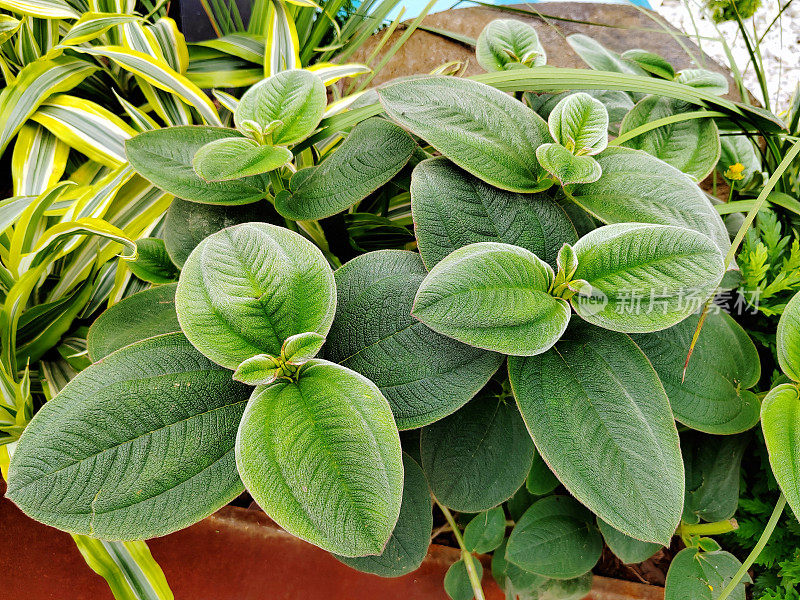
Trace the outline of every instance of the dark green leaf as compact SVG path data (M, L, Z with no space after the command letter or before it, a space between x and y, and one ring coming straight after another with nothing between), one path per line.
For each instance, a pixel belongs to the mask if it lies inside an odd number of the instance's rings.
M137 251L137 259L125 262L131 272L141 280L151 283L160 284L171 283L177 281L180 271L172 262L166 250L164 240L157 238L143 238L136 241Z
M468 524L464 530L464 542L469 552L486 553L496 549L502 542L505 536L506 526L506 518L502 505L476 515Z
M444 580L444 588L451 600L473 600L474 594L469 577L466 566L463 560L459 560L451 565L446 574ZM483 577L483 568L479 561L473 560L479 579Z
M674 556L667 575L664 600L716 600L741 565L740 561L730 553L722 551L718 552L702 552L695 548L686 548ZM746 574L742 581L728 598L732 600L745 600L745 582L750 582L750 577Z
M538 496L544 496L554 491L560 483L558 479L553 473L537 451L535 453L532 465L526 481L525 487L529 493Z
M658 552L662 547L660 544L645 542L632 538L615 529L606 523L601 519L597 517L597 524L603 536L605 542L614 554L625 564L635 564L640 563L648 559Z

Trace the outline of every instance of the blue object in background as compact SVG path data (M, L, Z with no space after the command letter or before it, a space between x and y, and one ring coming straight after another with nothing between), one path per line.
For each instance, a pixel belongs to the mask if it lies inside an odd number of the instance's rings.
M402 16L402 20L412 19L418 16L430 0L403 0L400 5L388 17L389 21L394 20L400 12L401 7L406 8ZM475 5L475 3L465 0L456 1L452 0L439 0L428 13L431 14L454 8L461 8ZM647 0L566 0L573 2L592 2L614 4L633 4L648 9L652 8ZM496 5L535 4L540 0L529 0L525 2L518 0L485 0L486 3ZM565 1L563 0L553 0L556 1Z

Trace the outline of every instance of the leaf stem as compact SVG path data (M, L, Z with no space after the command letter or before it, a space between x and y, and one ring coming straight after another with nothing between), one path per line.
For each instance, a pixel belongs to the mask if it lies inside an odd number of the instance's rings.
M461 548L461 552L475 597L475 600L485 600L485 598L474 562L474 557L467 549L459 528L451 512L434 498L434 500L444 515L446 520L450 525L457 542Z
M785 508L787 502L782 492L779 498L767 524L757 543L751 552L737 571L732 579L722 591L717 600L725 600L729 597L766 546Z
M719 535L731 532L738 529L738 524L735 519L729 519L711 523L693 524L682 523L679 528L680 535L699 535L704 536L715 535Z

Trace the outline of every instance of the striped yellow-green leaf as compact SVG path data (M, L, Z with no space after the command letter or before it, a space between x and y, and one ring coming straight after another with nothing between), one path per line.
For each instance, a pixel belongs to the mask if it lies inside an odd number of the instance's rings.
M129 22L138 21L141 19L135 15L116 13L88 12L82 14L80 18L76 21L65 35L61 39L59 44L63 46L72 46L81 44L95 39L99 37L115 26Z
M60 393L37 413L21 438L10 465L7 496L32 517L63 530L105 539L136 540L167 534L196 522L235 498L243 489L235 467L234 450L235 434L251 389L232 380L229 372L214 365L193 348L181 333L152 338L122 349L78 374ZM72 432L68 436L52 432Z
M2 14L4 15L0 15L0 44L3 44L11 38L19 29L22 23L22 21L13 17L14 16Z
M269 516L288 532L334 553L350 557L380 554L384 549L399 518L403 488L403 467L399 436L387 401L371 381L349 369L326 361L314 359L301 366L296 380L281 379L255 390L244 413L236 441L236 462L246 488Z
M63 0L0 0L0 8L4 9L16 14L20 14L45 19L76 19L80 17L80 13L73 8L69 3Z
M12 156L12 179L14 187L14 194L18 196L37 196L58 182L64 172L69 152L69 147L61 141L50 131L35 123L26 123L21 128L16 139Z
M800 456L800 392L796 384L781 384L772 389L762 403L761 414L761 422L772 471L788 503L795 515L800 514Z
M250 33L233 33L213 39L195 43L195 45L214 49L260 65L264 62L265 44L264 38Z
M64 94L51 97L48 101L42 104L31 119L45 127L67 145L100 163L114 168L128 161L125 155L125 141L137 134L135 130L114 114L100 105L85 99Z
M283 70L301 68L301 63L299 54L300 46L296 25L283 0L267 0L268 6L266 18L268 23L265 42L264 63L264 76L274 75Z
M342 64L326 63L318 63L306 69L321 78L325 86L329 86L345 77L353 77L371 72L372 70L366 65L355 63Z
M151 35L161 52L164 59L171 68L177 72L182 74L186 72L189 63L188 48L184 36L179 30L176 23L173 19L167 17L163 17L157 20L155 24L147 26L146 29Z
M86 61L76 58L62 56L53 59L41 58L29 64L22 69L12 83L6 86L0 94L0 152L4 151L6 146L22 125L48 97L71 89L95 71L97 67Z

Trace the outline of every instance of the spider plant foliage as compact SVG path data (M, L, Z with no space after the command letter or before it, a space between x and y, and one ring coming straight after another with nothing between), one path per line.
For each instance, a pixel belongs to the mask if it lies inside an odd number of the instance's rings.
M139 274L163 285L127 297L101 315L87 332L90 364L37 413L20 439L9 469L8 496L33 517L66 531L108 539L133 540L170 533L210 514L246 490L281 527L367 572L396 577L420 566L431 538L431 491L465 552L445 583L450 591L479 580L472 550L495 551L497 579L508 589L583 590L600 553L603 535L625 556L640 556L669 543L684 514L685 473L676 421L706 432L737 434L756 425L754 345L735 320L709 316L683 382L676 382L700 309L714 294L725 273L730 240L722 218L693 179L708 167L698 163L695 135L664 126L657 139L687 153L671 164L658 157L662 146L626 147L608 136L621 107L650 123L635 86L709 106L750 128L756 113L680 82L658 59L638 53L630 60L603 54L605 62L627 66L629 91L552 94L534 87L546 57L533 31L502 23L488 27L480 39L479 58L495 79L424 76L390 82L367 93L351 111L329 104L323 75L307 69L280 69L235 98L219 95L232 117L229 128L214 120L145 130L125 142L129 176L174 197L158 240L140 244ZM480 513L463 539L450 511ZM125 53L90 48L83 55L101 54L124 70ZM506 501L515 524L507 540L501 506ZM654 129L636 124L626 139L637 139ZM523 486L545 497L514 501Z

